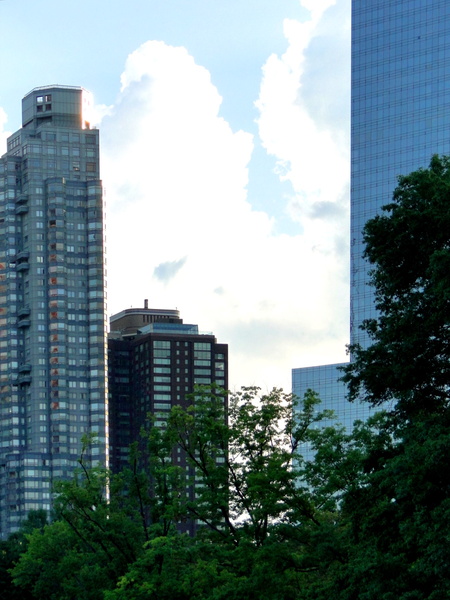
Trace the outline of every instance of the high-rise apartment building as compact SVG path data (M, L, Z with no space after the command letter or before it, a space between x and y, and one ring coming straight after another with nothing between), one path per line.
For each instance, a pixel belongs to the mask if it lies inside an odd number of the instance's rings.
M97 435L87 450L87 461L107 463L106 406L106 362L103 209L102 186L99 177L99 131L90 127L89 114L91 98L87 91L79 87L48 86L32 90L22 100L22 128L7 139L7 152L0 158L0 530L3 538L13 532L31 509L50 509L52 482L70 476L80 456L83 435L93 433Z
M363 320L375 316L373 291L368 285L368 265L362 256L364 249L362 230L366 221L375 216L381 207L391 201L398 176L428 165L432 154L450 154L450 132L448 114L450 103L450 3L445 0L380 0L376 2L352 0L352 25L351 134L351 229L350 252L351 263L350 314L350 341L368 345L367 336L358 328ZM308 387L317 389L327 407L334 409L343 423L350 424L354 419L367 416L368 408L349 404L344 400L344 387L336 382L339 372L331 365L293 370L293 392L301 396Z
M129 465L129 447L132 442L139 440L140 429L149 425L148 416L152 415L155 427L164 427L172 406L178 405L186 407L191 402L189 396L194 390L196 384L216 384L226 390L228 385L228 346L217 342L213 333L201 333L197 325L184 324L177 310L166 310L150 309L146 300L144 308L127 309L111 317L108 347L109 393L109 420L111 456L111 469L116 472ZM179 448L172 457L173 463L185 470L187 484L186 489L187 499L195 499L196 471L188 465L184 454ZM178 524L178 530L194 535L197 523L192 519ZM226 414L226 396L224 398L224 419Z

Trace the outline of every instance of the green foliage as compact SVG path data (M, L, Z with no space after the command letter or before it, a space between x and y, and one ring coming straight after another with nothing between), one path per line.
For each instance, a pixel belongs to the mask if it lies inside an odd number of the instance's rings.
M165 429L151 428L146 437L153 454L147 464L156 479L146 478L138 468L140 457L136 447L132 447L130 468L116 478L99 469L81 469L73 481L61 483L56 507L59 520L28 535L28 547L13 570L14 581L33 598L104 600L257 600L379 600L442 599L450 593L448 579L450 506L448 500L449 478L446 467L450 444L448 423L434 419L400 426L386 413L377 414L365 423L357 422L351 435L339 427L319 428L320 420L331 413L318 411L318 397L310 391L300 403L278 389L261 396L256 388L245 389L230 398L231 425L226 427L224 396L220 390L204 388L197 390L188 409L175 407ZM184 481L169 459L176 448L185 450L194 480ZM177 533L173 526L176 519L194 516L204 524L195 538ZM198 482L196 497L181 501L176 491ZM316 452L313 461L307 461L297 452L305 443ZM110 499L105 501L104 490L109 484Z
M318 425L322 419L331 417L330 411L318 411L319 399L310 390L299 404L291 395L276 389L261 396L258 388L245 388L230 397L227 409L223 389L201 387L196 390L189 408L174 407L166 428L152 440L157 456L163 446L170 455L172 443L186 453L193 479L188 483L195 484L196 496L185 504L186 515L204 524L195 539L171 535L150 540L143 555L133 564L114 590L106 594L107 600L125 600L139 598L215 599L254 599L262 600L308 598L311 590L318 589L327 572L337 562L346 561L344 528L337 510L338 497L363 475L364 441L375 437L372 428L360 425L359 442L354 442L341 428L321 430ZM297 450L304 444L310 444L317 450L314 465L304 461ZM321 494L316 494L310 485L316 480Z
M25 589L19 590L13 583L10 570L19 558L26 550L28 546L28 535L34 530L42 530L47 521L47 515L45 510L33 510L28 514L27 518L23 523L20 530L16 533L12 534L6 541L0 541L0 600L27 600L32 597L30 591Z
M73 480L58 483L54 523L30 533L27 546L12 572L15 584L37 599L135 600L141 598L205 600L237 599L282 600L320 598L321 590L330 591L331 572L340 573L349 556L348 524L339 512L339 502L368 477L364 470L368 446L375 446L382 419L371 424L359 424L353 437L337 426L320 429L320 421L333 415L328 411L320 411L318 396L309 390L301 402L277 389L261 395L258 388L245 388L231 396L219 388L202 386L195 390L188 408L174 407L164 429L151 425L143 434L146 447L131 446L130 467L116 476L101 468L87 469L82 458ZM196 538L178 534L174 525L187 519L196 519L199 528ZM315 450L314 462L305 461L299 451L306 444ZM180 468L173 459L181 454L187 459L186 468Z
M374 287L378 318L365 321L362 328L368 332L373 343L366 350L356 345L351 347L353 361L345 370L344 380L349 386L351 399L363 398L375 406L395 399L395 410L403 418L408 418L415 412L446 409L448 405L448 388L450 381L450 209L450 158L434 156L428 169L421 169L399 179L399 184L394 193L392 202L382 208L384 213L367 222L364 230L365 256L372 265L371 282Z
M359 485L346 495L342 508L342 517L348 524L348 560L333 583L334 597L342 599L361 598L369 600L398 598L406 600L412 598L419 600L447 598L450 594L450 580L448 568L450 557L450 500L449 496L450 478L447 465L450 448L449 418L437 420L433 415L423 421L405 425L395 433L397 440L393 440L383 453L379 453L376 462L370 456L369 468L364 485Z
M449 407L450 357L449 333L450 321L450 158L434 156L428 169L422 169L400 178L392 203L384 207L384 213L369 221L365 226L366 257L373 266L371 274L379 316L362 324L373 342L367 349L351 346L353 361L345 370L344 380L349 387L351 401L360 398L375 406L392 401L379 435L367 448L365 464L366 478L344 496L341 514L348 524L348 560L328 590L328 598L380 600L437 600L450 597L450 472L447 465L450 448L450 411Z
M258 388L245 388L230 397L228 411L229 425L226 421L223 393L205 387L197 390L191 406L186 410L181 407L174 407L165 433L178 443L187 456L189 463L195 471L197 479L196 499L187 506L189 512L220 536L235 546L250 539L257 548L266 541L273 525L312 518L315 508L310 505L309 492L297 484L300 476L300 455L296 452L300 445L318 437L311 427L324 418L330 416L328 412L315 414L319 398L309 391L299 412L294 411L296 403L291 395L277 389L260 396Z
M155 453L151 461L153 477L139 468L139 453L134 445L130 452L130 468L115 476L100 467L87 469L81 456L79 468L70 481L59 481L54 489L57 495L54 505L55 521L42 530L34 530L30 536L27 551L21 555L12 572L15 584L31 591L35 598L51 598L63 600L77 598L89 600L101 599L105 590L113 588L119 579L144 552L144 544L162 533L166 534L172 529L167 514L176 512L168 499L172 494L164 496L158 487L158 481L164 478L165 468L169 476L173 468L160 448L160 459Z
M58 496L55 502L56 521L42 530L34 530L29 537L28 549L20 558L13 571L14 582L18 585L31 590L35 598L50 598L56 600L67 600L77 597L94 600L103 596L102 590L113 586L120 574L124 572L130 563L137 559L144 541L142 529L128 512L124 502L120 496L111 497L110 501L106 500L104 492L108 484L108 472L97 468L89 470L82 468L75 476L73 480L60 482L57 487Z

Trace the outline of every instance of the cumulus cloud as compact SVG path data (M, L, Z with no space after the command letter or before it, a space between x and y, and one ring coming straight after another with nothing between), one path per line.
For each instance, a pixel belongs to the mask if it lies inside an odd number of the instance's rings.
M278 173L281 179L290 182L293 190L286 208L291 218L301 224L304 230L328 242L328 250L335 251L339 238L347 234L349 167L349 74L341 65L346 64L345 55L349 48L349 19L348 0L341 0L337 3L330 0L317 1L302 0L301 4L310 11L310 19L303 22L285 19L284 30L289 46L281 57L274 55L270 56L263 68L263 77L259 98L256 104L260 114L258 120L260 139L268 153L277 158ZM331 204L335 205L332 213L341 215L341 226L337 231L333 220L325 218L319 223L316 218L322 214L326 217L330 211L317 210ZM340 29L340 34L336 37L335 30ZM311 218L317 221L313 224L309 222ZM341 75L336 78L336 71Z
M283 57L270 57L265 67L260 99L259 129L265 148L279 159L280 175L292 183L292 213L297 220L306 217L303 235L276 235L273 221L266 213L252 209L247 199L248 168L255 142L250 132L234 131L220 115L221 96L211 81L209 72L195 61L186 49L155 41L146 42L128 57L121 79L121 88L114 105L105 110L101 125L102 143L102 175L106 186L109 299L110 314L148 297L153 308L179 308L185 322L197 322L201 329L213 331L221 342L230 344L230 383L289 387L291 367L342 358L347 305L346 280L339 254L334 212L327 203L338 206L338 194L345 194L345 154L338 150L331 132L317 127L298 102L302 69L299 63L322 14L315 7L308 29L295 22L286 22L287 50ZM324 164L329 162L326 178L322 171L319 184L308 172L315 162L304 163L308 135L316 157L321 144ZM304 36L303 49L297 47L296 32ZM276 86L288 94L283 103ZM281 119L277 111L286 110L287 120Z

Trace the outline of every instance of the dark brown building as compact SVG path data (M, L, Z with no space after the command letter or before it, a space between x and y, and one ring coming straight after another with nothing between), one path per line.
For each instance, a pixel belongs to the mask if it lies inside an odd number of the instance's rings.
M149 309L146 300L144 308L125 310L110 318L111 331L108 344L109 364L109 422L110 462L112 470L116 472L128 465L129 445L139 438L140 429L148 420L148 412L155 417L154 425L163 427L172 406L177 405L187 406L187 395L194 391L194 385L215 383L226 389L228 385L228 345L219 344L212 333L200 333L197 325L184 324L177 310L163 310ZM179 455L175 458L180 466L187 468L184 456ZM195 528L192 523L180 528L193 533ZM188 493L196 493L192 486Z

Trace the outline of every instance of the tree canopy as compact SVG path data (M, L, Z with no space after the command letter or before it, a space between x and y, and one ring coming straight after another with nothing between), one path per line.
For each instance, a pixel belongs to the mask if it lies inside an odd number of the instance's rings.
M369 347L351 346L352 361L345 370L344 381L348 384L351 401L359 397L375 406L395 400L395 410L404 418L421 411L439 411L447 408L450 377L450 157L433 156L428 169L420 169L400 178L391 203L384 206L381 214L368 221L364 228L365 256L371 265L370 280L374 290L378 317L363 321L362 328L368 333L371 343Z
M140 471L136 447L132 449L130 469L116 476L99 468L88 470L82 465L75 479L59 484L54 523L29 535L28 547L12 571L15 583L39 599L66 600L74 598L120 600L142 598L177 599L238 598L278 599L307 598L311 586L322 579L329 565L345 559L338 505L339 500L362 473L365 439L375 433L361 423L359 438L353 438L340 427L318 428L321 419L330 417L329 411L320 411L318 397L309 391L301 402L277 389L262 395L258 388L244 388L229 398L229 426L224 418L223 390L204 387L195 390L190 408L174 407L165 428L152 427L144 434L149 454L145 471ZM199 526L196 538L178 534L176 524L186 519L195 519ZM189 469L181 469L172 460L178 449L186 453ZM315 460L307 462L299 451L306 443L315 450ZM190 486L195 486L195 496L184 494ZM102 492L107 486L110 492L108 501Z
M355 488L343 499L342 511L351 526L350 548L353 556L341 573L341 598L394 599L441 599L450 596L449 548L450 530L450 472L448 465L450 446L450 416L449 401L450 367L450 158L434 156L428 169L421 169L400 178L391 203L383 207L383 213L367 222L364 231L366 247L365 256L372 266L371 277L378 316L363 323L372 343L366 348L356 345L351 347L352 361L345 369L343 380L348 384L350 400L361 400L387 409L384 432L380 431L379 442L366 454L366 485ZM357 594L363 587L364 595Z

